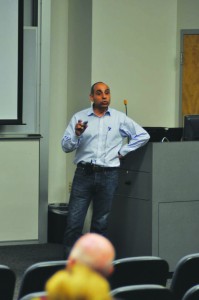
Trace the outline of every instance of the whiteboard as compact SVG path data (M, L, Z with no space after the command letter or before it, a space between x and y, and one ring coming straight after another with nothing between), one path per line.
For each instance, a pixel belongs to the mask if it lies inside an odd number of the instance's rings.
M23 32L23 1L9 0L0 0L0 124L17 124L22 123L22 88L23 70L22 66L23 56L22 50Z

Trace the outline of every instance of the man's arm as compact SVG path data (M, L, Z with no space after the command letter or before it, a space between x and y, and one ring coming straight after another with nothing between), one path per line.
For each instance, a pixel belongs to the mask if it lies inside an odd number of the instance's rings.
M126 117L125 121L122 125L120 129L120 131L123 137L127 137L128 139L128 144L123 145L120 150L119 153L119 157L121 158L123 157L130 152L135 150L143 146L149 141L150 137L146 130L145 130L138 124L134 121L128 117Z
M61 141L61 145L64 152L69 153L67 152L71 152L77 149L81 141L81 137L82 133L86 130L87 126L87 123L80 120L76 121L77 120L73 117L70 122L67 128L66 129Z

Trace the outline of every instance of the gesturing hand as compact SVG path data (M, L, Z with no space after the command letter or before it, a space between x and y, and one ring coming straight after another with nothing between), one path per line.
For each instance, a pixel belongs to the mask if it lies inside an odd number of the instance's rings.
M85 130L88 126L87 123L88 123L87 121L83 122L82 120L78 120L78 122L75 126L75 134L78 136L80 136Z

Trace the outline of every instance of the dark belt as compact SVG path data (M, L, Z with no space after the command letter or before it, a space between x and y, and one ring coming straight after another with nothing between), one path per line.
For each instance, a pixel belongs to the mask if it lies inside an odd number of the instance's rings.
M77 167L82 168L89 172L90 170L91 174L93 172L97 172L112 171L120 168L118 167L105 167L94 164L88 163L79 163L78 162Z

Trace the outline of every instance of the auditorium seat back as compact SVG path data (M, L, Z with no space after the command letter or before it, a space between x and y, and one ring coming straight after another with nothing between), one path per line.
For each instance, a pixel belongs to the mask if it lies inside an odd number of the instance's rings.
M199 284L197 285L196 285L189 289L184 295L182 300L198 300L199 298Z
M181 258L177 264L174 270L173 276L171 280L171 283L170 288L174 295L176 300L181 300L183 297L186 291L195 285L199 284L199 253L197 253L193 254L187 255Z
M112 289L129 285L148 284L156 284L166 286L168 276L169 272L169 266L166 260L159 257L151 256L139 256L137 257L131 257L118 259L113 262L114 270L112 274L109 279L110 284Z
M41 299L39 298L44 299L46 298L47 300L47 294L44 290L44 292L37 292L26 295L23 297L19 299L22 300L31 300L36 298Z
M8 267L9 266L4 265L0 265L0 299L7 300L12 300L13 298L15 286L16 280L16 276L13 270Z
M18 300L22 298L24 296L31 293L40 292L45 290L45 284L48 279L56 272L59 270L63 269L66 267L67 261L65 260L61 260L59 261L54 261L42 262L31 265L30 267L26 269L23 275L20 287L19 289Z
M153 284L147 285L134 285L118 288L114 290L111 291L111 294L114 299L118 299L131 300L135 299L136 300L174 300L171 292L168 288L158 285L151 285Z

